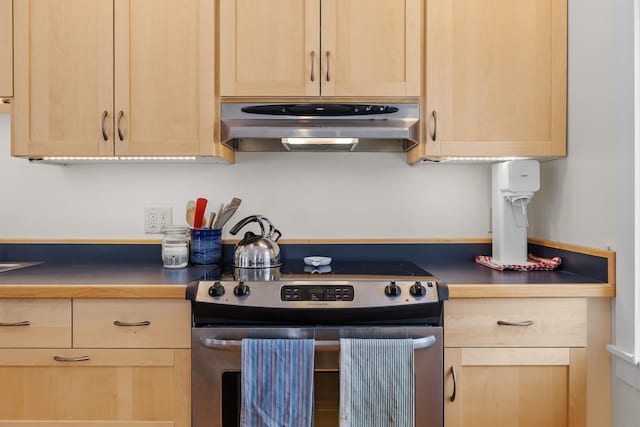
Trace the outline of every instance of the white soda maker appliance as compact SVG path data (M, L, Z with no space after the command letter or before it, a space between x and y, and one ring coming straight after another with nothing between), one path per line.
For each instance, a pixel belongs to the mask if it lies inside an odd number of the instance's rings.
M492 262L502 265L527 265L527 230L528 226L527 211L527 206L540 186L540 169L539 162L535 160L514 160L492 165Z

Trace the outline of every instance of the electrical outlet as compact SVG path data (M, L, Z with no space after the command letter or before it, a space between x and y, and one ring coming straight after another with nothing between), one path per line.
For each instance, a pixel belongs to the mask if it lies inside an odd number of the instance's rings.
M145 208L145 233L150 234L161 233L164 227L167 226L172 225L172 208Z

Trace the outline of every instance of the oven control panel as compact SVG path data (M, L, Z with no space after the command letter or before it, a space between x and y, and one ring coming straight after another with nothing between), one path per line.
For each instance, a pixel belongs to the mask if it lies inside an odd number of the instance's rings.
M333 285L319 286L314 286L307 285L303 286L281 286L281 301L353 301L354 297L354 287L350 285L337 286Z
M347 280L324 280L253 281L248 282L229 280L192 282L187 290L187 298L197 302L216 304L217 306L240 307L301 309L361 309L377 307L381 308L417 306L439 302L448 299L446 286L434 280L379 280L375 279Z

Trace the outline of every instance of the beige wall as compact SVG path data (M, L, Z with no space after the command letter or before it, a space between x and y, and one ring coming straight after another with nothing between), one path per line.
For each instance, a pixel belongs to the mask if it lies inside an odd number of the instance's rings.
M542 187L537 197L539 203L531 208L532 220L532 235L552 240L602 248L610 247L617 252L617 297L614 303L612 341L622 350L630 353L634 352L636 327L634 320L635 300L634 271L634 129L633 0L600 1L596 0L569 0L569 29L568 158L546 163L542 167ZM636 427L640 418L640 370L619 359L612 363L612 406L614 427Z
M214 208L236 196L244 200L234 221L251 214L264 214L283 232L283 238L399 238L488 237L490 195L489 191L490 169L488 165L448 165L426 164L410 168L401 153L239 153L237 164L102 164L65 166L36 164L9 156L10 138L9 115L0 115L0 197L0 238L154 238L144 234L144 207L173 207L174 223L185 223L185 202L200 196L207 197Z

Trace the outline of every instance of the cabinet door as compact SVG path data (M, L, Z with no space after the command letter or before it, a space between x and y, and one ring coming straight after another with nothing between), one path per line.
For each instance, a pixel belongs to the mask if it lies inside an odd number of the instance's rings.
M222 96L320 96L320 0L272 0L266 1L244 0L220 0L220 84Z
M14 68L14 114L13 155L33 157L51 155L95 156L96 155L113 155L113 0L23 0L14 2Z
M115 0L115 122L115 154L136 156L199 155L214 155L215 92L214 47L215 21L214 2L205 0Z
M0 427L30 426L72 427L80 426L87 427L190 427L190 350L50 350L32 349L28 350L0 350ZM53 355L68 358L87 356L90 360L74 362L58 362L53 359Z
M321 92L323 96L419 96L421 75L421 24L423 20L422 0L322 0L322 88Z
M425 112L426 156L566 156L567 0L453 0L447 1L427 0L426 23L426 105Z
M0 97L11 97L13 94L13 43L12 20L12 0L0 0Z
M586 427L586 349L580 348L446 348L445 353L445 427Z

